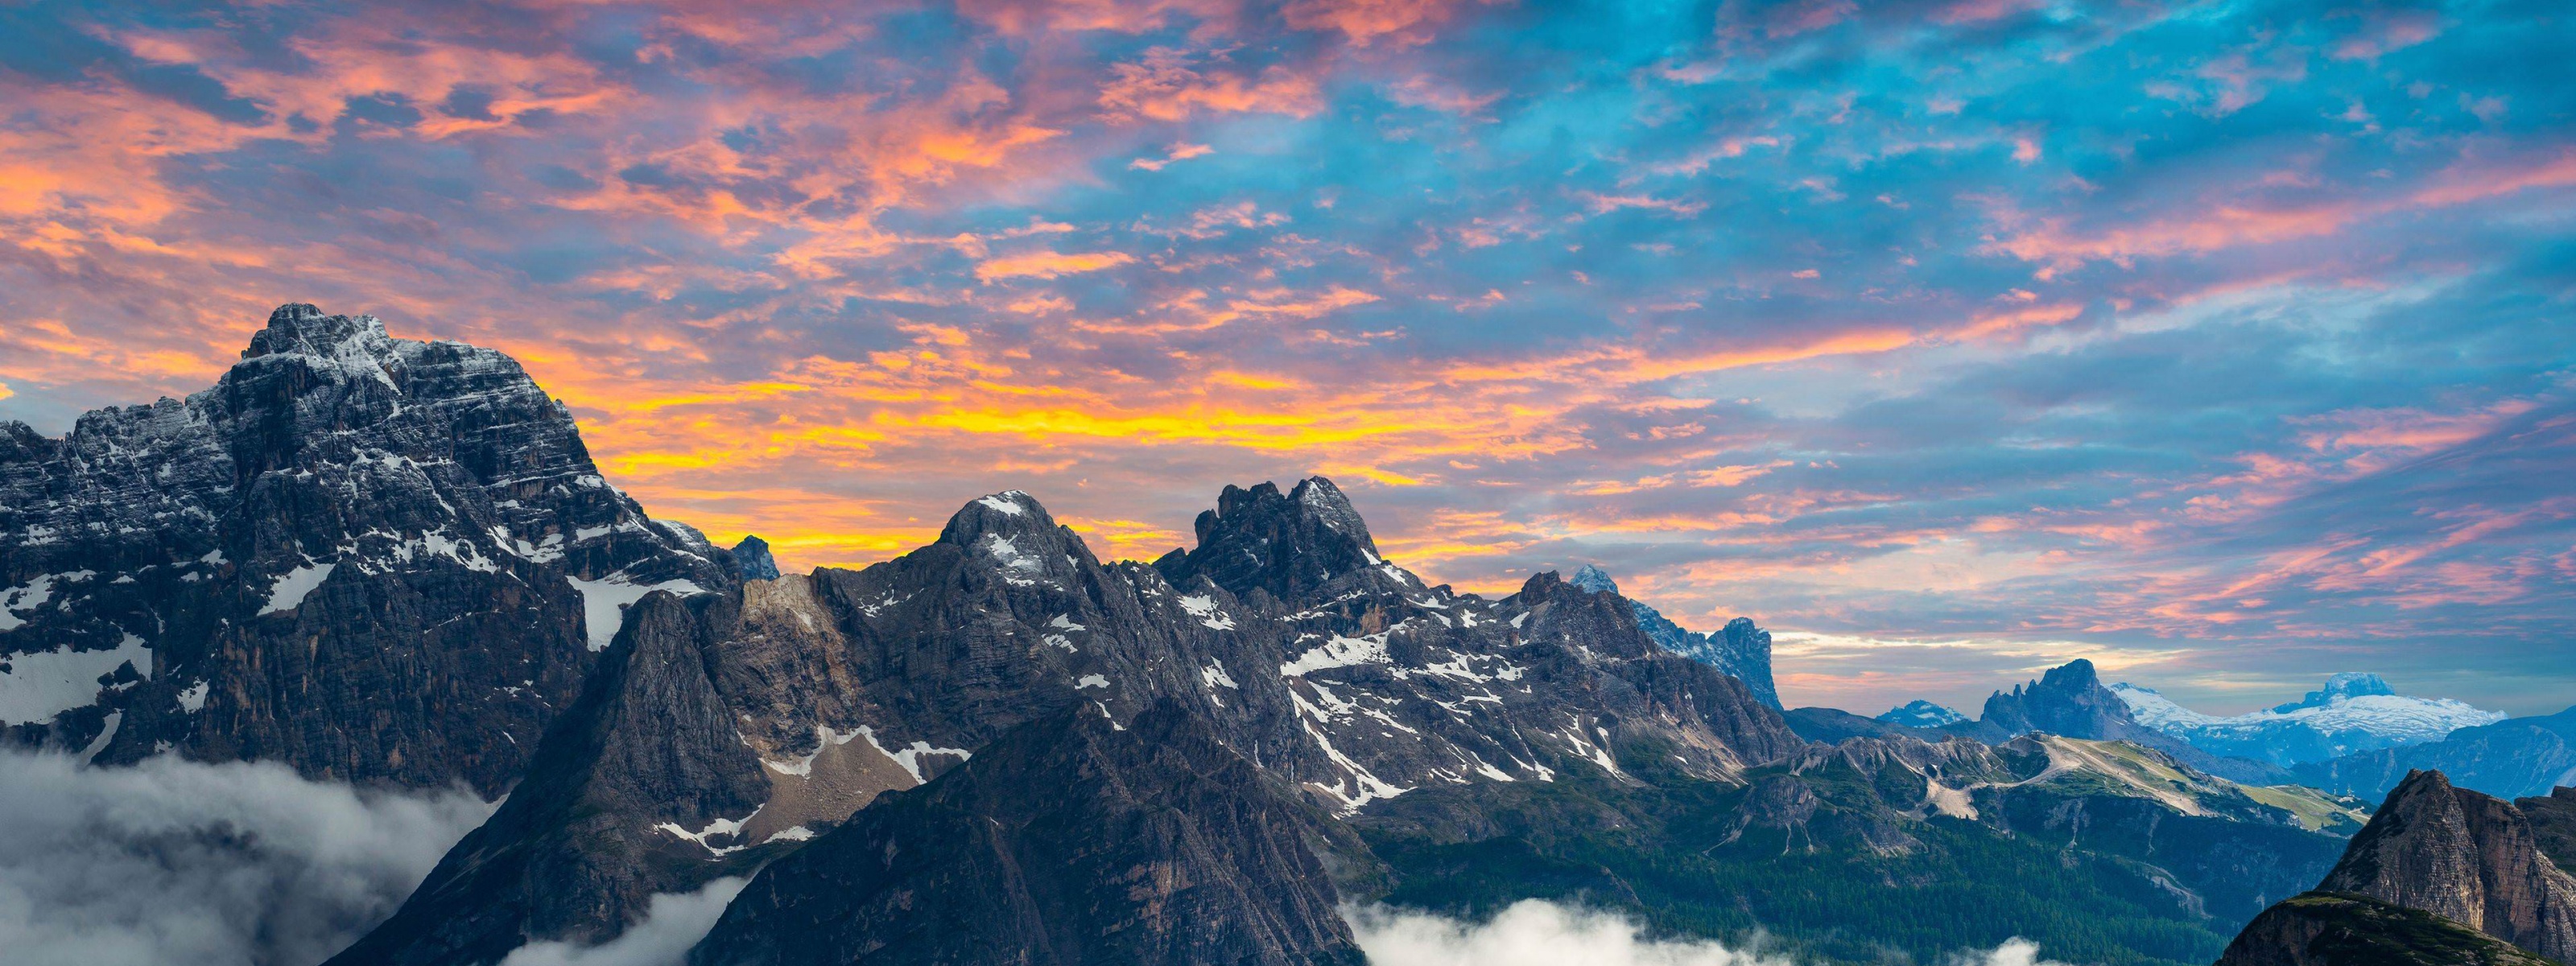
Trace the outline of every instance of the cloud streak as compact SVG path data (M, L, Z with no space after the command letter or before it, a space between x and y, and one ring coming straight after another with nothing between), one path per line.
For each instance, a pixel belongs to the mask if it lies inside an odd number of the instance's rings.
M1481 923L1380 906L1356 907L1345 912L1372 966L1796 966L1797 959L1752 949L1735 949L1714 940L1653 939L1643 936L1640 927L1618 914L1533 899L1517 902ZM2036 945L2016 937L1989 951L1954 954L1949 966L2065 966L2039 958Z

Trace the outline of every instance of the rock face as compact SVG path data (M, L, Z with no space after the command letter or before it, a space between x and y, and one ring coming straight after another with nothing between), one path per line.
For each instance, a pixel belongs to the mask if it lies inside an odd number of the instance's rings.
M2217 962L2220 966L2549 966L2547 960L2440 916L2359 895L2312 891L2270 907L2245 928Z
M2506 718L2502 713L2482 710L2455 700L2400 696L2376 674L2345 673L2332 676L2320 690L2308 692L2301 701L2286 703L2264 711L2231 717L2210 716L2184 708L2154 690L2124 683L2110 686L2140 723L2179 738L2210 754L2248 758L2282 766L2321 761L2353 753L2437 741L2459 729L2495 723Z
M654 521L598 475L567 412L501 353L459 344L391 339L377 320L283 305L215 387L184 399L88 413L64 439L45 439L19 423L0 426L0 726L13 743L81 751L99 763L128 763L171 748L196 760L281 760L307 775L421 788L465 780L489 797L509 787L557 710L571 703L629 603L652 588L722 592L732 580L694 530Z
M2548 795L2553 787L2576 785L2576 706L2553 715L2515 718L2488 725L2460 728L2441 741L2363 752L2297 767L2296 780L2326 789L2373 799L2384 795L2413 770L2439 770L2458 786L2505 798Z
M514 941L607 938L626 927L649 894L684 891L830 829L884 792L914 787L968 761L1015 727L1072 713L1124 727L1151 706L1178 706L1264 774L1321 809L1346 814L1426 786L1555 781L1571 769L1634 785L1645 772L1725 782L1804 746L1777 715L1716 669L1659 650L1643 635L1623 598L1579 590L1543 573L1513 596L1494 601L1430 586L1378 556L1356 511L1320 477L1283 494L1273 485L1230 490L1201 522L1202 545L1153 565L1103 563L1031 497L1013 491L968 501L931 545L866 569L746 581L720 595L647 597L605 667L579 709L545 736L542 771L445 862L414 903L368 938L345 962L465 963ZM542 894L567 914L476 907L524 905ZM676 709L658 717L622 711L651 705Z
M895 793L757 876L688 959L692 966L820 966L852 962L1190 966L1213 963L1277 966L1361 966L1365 961L1338 913L1335 889L1308 842L1323 839L1328 819L1229 749L1196 716L1176 703L1162 702L1121 725L1075 709L1024 725L986 747L957 772L919 790Z
M2320 891L2357 894L2441 916L2553 960L2576 963L2576 878L2559 869L2539 848L2530 822L2513 803L2455 787L2439 772L2417 771L2401 782L2354 840L2342 860L2318 887Z
M2563 787L2553 790L2550 795L2526 797L2516 800L2515 805L2530 822L2537 845L2562 870L2576 870L2576 788Z
M756 535L747 535L729 551L736 565L743 580L776 580L781 574L768 544Z
M1643 602L1630 601L1638 622L1649 637L1668 651L1706 663L1743 682L1756 699L1778 711L1783 709L1774 684L1771 657L1772 637L1749 618L1739 617L1730 620L1719 632L1707 634L1689 632ZM1608 573L1595 565L1582 565L1568 583L1591 592L1618 594L1618 586Z

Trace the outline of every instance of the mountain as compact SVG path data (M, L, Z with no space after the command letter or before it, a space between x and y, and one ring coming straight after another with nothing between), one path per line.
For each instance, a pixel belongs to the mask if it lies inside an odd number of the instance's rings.
M2016 686L2010 693L1998 691L1989 696L1979 720L1942 726L1942 730L1996 743L2032 731L2085 739L2125 741L2162 751L2202 771L2250 784L2272 784L2286 779L2287 771L2263 762L2208 753L2162 731L2141 723L2118 694L2103 686L2090 660L2078 659L2045 672L2039 680Z
M1348 961L1326 909L1343 899L1452 910L1534 896L1592 900L1681 933L1732 936L1762 926L1797 948L1872 960L1891 947L1919 959L2024 934L2104 965L2207 962L2235 927L2332 864L2339 802L2204 775L2187 756L2107 741L2135 726L2082 667L2033 683L1970 724L1993 745L1846 715L1867 733L1819 746L1738 678L1658 644L1633 601L1542 572L1498 599L1431 585L1379 555L1364 519L1330 479L1225 488L1195 522L1196 544L1149 564L1101 561L1027 493L969 499L929 545L870 567L771 576L759 542L718 551L685 527L655 521L596 474L567 413L505 357L472 347L391 339L375 321L282 308L216 388L185 401L94 414L60 441L15 426L0 457L0 701L18 743L83 750L102 765L173 751L206 760L275 759L316 775L413 788L463 780L503 803L337 964L487 964L536 939L600 944L641 921L653 897L751 875L714 956L851 956L880 941L936 956L1045 941L1064 957ZM868 912L936 894L942 907L1030 910L951 937L913 934ZM957 857L959 827L984 836L973 861L904 864L911 852ZM778 927L831 907L830 929ZM2072 722L2099 735L2032 734Z
M2556 962L2576 961L2576 880L2542 852L2531 819L2514 803L2454 786L2439 772L2416 770L2397 785L2314 892L2259 917L2229 948L2223 963L2323 962L2314 946L2321 940L2420 945L2444 938L2440 923L2450 923ZM2429 925L2416 916L2392 916L2374 906L2335 906L2335 902L2373 900L2439 920ZM2388 960L2396 962L2457 961L2423 958ZM2458 951L2493 957L2472 947Z
M2277 904L2255 919L2222 954L2218 966L2354 966L2551 966L2549 961L2441 916L2359 895L2310 892Z
M1916 699L1876 716L1878 721L1914 728L1935 728L1968 721L1965 715L1953 709L1921 699Z
M747 535L729 551L743 580L774 580L780 578L781 573L771 553L769 545L756 535Z
M465 344L391 339L376 318L331 315L298 303L279 307L214 387L181 399L87 413L63 439L43 438L21 423L0 424L0 736L19 746L74 750L99 763L130 763L167 750L198 760L276 760L310 776L425 789L463 781L490 798L510 787L557 711L571 704L630 603L652 590L725 593L733 581L715 550L689 528L657 521L601 478L569 414L505 355Z
M1703 634L1685 630L1645 603L1630 601L1642 630L1665 650L1711 665L1743 682L1758 700L1778 711L1782 706L1773 681L1770 632L1760 629L1750 618L1736 617L1727 622L1718 632ZM1583 564L1567 582L1589 592L1618 594L1617 585L1608 573L1595 565Z
M1379 804L1348 818L1388 870L1383 902L1477 919L1531 896L1619 911L1668 931L1742 939L1759 931L1766 953L1800 959L1934 962L1965 947L1990 948L2016 935L2036 941L2055 958L2101 964L2206 963L2262 908L2317 881L2343 850L2342 837L2314 829L2335 806L2207 777L2155 751L2119 743L2030 735L1993 747L1968 739L1856 738L1751 769L1740 785L1669 780L1619 786L1582 773L1548 784L1486 784L1432 788Z
M2383 796L2413 770L2438 770L2459 786L2506 798L2548 795L2554 787L2576 785L2576 706L2553 715L2515 718L2487 725L2461 728L2439 742L2361 752L2297 767L2296 776L2301 783L2366 798Z
M1363 522L1331 481L1316 477L1293 487L1228 487L1199 524L1200 546L1151 565L1101 562L1033 498L1013 491L967 501L931 545L872 567L748 581L711 595L654 594L640 601L578 706L547 732L530 778L486 825L457 846L404 907L337 962L469 963L531 939L600 942L632 924L650 894L688 891L819 838L886 792L912 788L974 760L1015 727L1072 713L1127 728L1148 708L1175 704L1309 807L1342 816L1428 788L1474 784L1550 784L1580 773L1638 785L1641 771L1723 783L1805 745L1732 677L1654 647L1620 597L1578 590L1545 573L1499 601L1430 586L1378 556Z
M2378 674L2334 674L2321 690L2308 692L2303 700L2236 717L2218 717L2187 710L2153 690L2125 683L2111 685L2110 690L2124 702L2139 723L2166 733L2214 755L2248 758L2286 767L2354 753L2440 740L2457 729L2494 723L2507 717L2503 713L2486 711L2455 700L2399 696Z
M693 966L820 966L852 962L1064 964L1362 966L1365 960L1337 909L1340 899L1310 843L1336 834L1328 817L1226 747L1197 715L1165 700L1121 726L1084 709L1067 709L1008 732L946 777L916 790L896 792L759 874L688 958Z
M2529 821L2513 803L2451 785L2440 772L2417 771L2392 790L2367 827L2354 838L2344 858L2319 886L2320 891L2355 893L2442 916L2560 962L2576 961L2576 881L2540 851Z

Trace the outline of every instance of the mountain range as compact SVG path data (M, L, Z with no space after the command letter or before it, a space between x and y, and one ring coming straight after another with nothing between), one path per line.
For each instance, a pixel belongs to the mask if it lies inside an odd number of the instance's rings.
M308 776L390 788L468 787L502 804L334 964L487 964L535 941L598 945L632 931L661 897L748 878L689 962L1359 963L1342 907L1371 902L1473 918L1530 897L1615 909L1676 934L1765 938L1786 953L1833 961L1931 960L2023 935L2088 964L2207 963L2257 914L2325 879L2366 817L2352 800L2285 783L2278 765L2215 755L2142 723L2082 660L1988 700L1979 719L1919 728L1822 709L1776 710L1766 635L1745 618L1694 636L1621 594L1605 572L1539 573L1499 598L1432 585L1381 554L1352 499L1327 478L1225 487L1193 523L1195 543L1152 562L1104 561L1032 495L1012 490L966 499L930 544L866 568L782 573L756 538L727 551L645 511L599 476L568 413L504 355L468 346L392 339L375 320L282 306L213 390L89 415L60 441L0 426L0 699L10 741L116 767L154 756L280 762Z
M2459 729L2504 721L2506 714L2479 709L2455 700L2400 696L2377 674L2349 673L2333 675L2320 690L2308 692L2302 700L2235 717L2210 716L2186 709L2153 690L2125 683L2110 686L2140 723L2179 738L2210 754L2247 758L2287 767L2369 751L2441 740Z
M1776 710L1782 708L1773 679L1770 632L1760 629L1750 617L1732 617L1718 632L1696 633L1681 627L1649 605L1633 600L1629 603L1646 634L1665 650L1704 662L1743 682L1756 698ZM1588 591L1618 594L1616 581L1597 565L1583 564L1567 582Z

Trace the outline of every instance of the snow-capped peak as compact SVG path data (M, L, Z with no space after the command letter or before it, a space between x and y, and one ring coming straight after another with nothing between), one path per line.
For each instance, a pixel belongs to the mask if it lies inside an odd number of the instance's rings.
M2333 676L2321 690L2310 692L2300 701L2229 718L2191 711L2152 689L2123 682L2109 686L2141 724L2171 734L2214 754L2252 758L2283 765L2322 760L2350 753L2440 740L2454 730L2501 721L2506 714L2476 708L2458 700L2397 695L2378 674L2348 673Z

